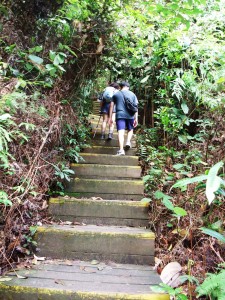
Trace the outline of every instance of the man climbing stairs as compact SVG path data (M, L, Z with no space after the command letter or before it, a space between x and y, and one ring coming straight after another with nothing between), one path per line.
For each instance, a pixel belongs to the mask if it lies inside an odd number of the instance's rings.
M138 159L135 155L135 148L130 149L125 156L114 156L117 149L117 140L100 140L98 132L92 143L92 147L84 150L83 157L84 161L78 164L72 164L71 168L75 171L75 176L67 185L66 191L68 196L49 199L49 211L56 221L53 225L45 225L38 228L35 237L38 247L37 257L33 268L20 270L7 275L8 281L4 281L0 286L0 300L47 300L51 299L58 300L77 300L86 299L101 300L105 299L112 300L124 299L137 300L169 300L168 294L156 294L150 289L151 285L157 285L160 281L159 277L153 269L154 261L154 234L146 227L148 223L148 208L140 201L143 196L144 187L141 178L141 170L138 164ZM96 124L97 115L91 115L92 124Z

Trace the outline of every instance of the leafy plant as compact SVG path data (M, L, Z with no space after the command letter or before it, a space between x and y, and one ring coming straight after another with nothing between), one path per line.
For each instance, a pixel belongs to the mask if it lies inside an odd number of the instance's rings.
M64 163L62 163L57 166L56 165L54 166L55 172L55 176L59 177L62 180L66 179L64 180L70 181L70 176L74 174L75 174L75 172L67 167Z
M155 192L155 198L158 199L162 199L162 203L170 210L173 212L173 216L174 216L179 219L182 217L187 215L187 212L182 208L177 206L173 206L175 205L169 200L173 198L169 196L158 190L158 191Z
M3 192L5 191L0 190L0 204L4 204L6 206L12 206L12 202L8 199L8 197L7 193Z
M196 290L198 297L204 296L208 296L213 300L222 300L224 299L225 291L225 284L224 286L225 278L225 269L223 268L216 274L214 274L208 273L206 278L203 282L203 283L199 285L196 289Z
M37 230L37 226L30 226L29 228L29 232L25 235L24 236L25 243L23 244L23 248L24 247L30 250L30 251L34 250L32 249L37 246L37 242L34 240L34 236Z
M166 284L162 283L160 283L159 286L151 286L151 290L154 292L159 293L168 293L170 295L171 299L178 300L188 300L187 296L182 293L182 289L180 288L173 288Z
M177 187L181 188L189 184L205 181L206 179L206 196L208 200L208 202L210 205L215 198L215 193L223 186L225 186L225 182L221 177L217 175L219 170L223 165L223 162L218 162L217 164L210 168L210 169L207 175L200 175L192 178L188 178L182 179L178 181L171 187L173 188L177 188Z

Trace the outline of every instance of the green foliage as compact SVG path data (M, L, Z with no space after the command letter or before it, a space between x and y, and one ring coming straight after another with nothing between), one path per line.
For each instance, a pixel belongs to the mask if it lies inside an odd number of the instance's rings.
M30 226L29 231L26 235L24 235L25 244L24 242L23 247L28 248L26 249L30 249L29 250L27 254L30 254L30 250L31 252L35 246L36 247L37 246L37 242L34 240L34 236L37 230L37 226Z
M156 199L162 199L162 203L170 210L173 212L173 216L177 217L179 220L179 218L187 215L187 213L183 208L176 206L174 206L172 202L169 200L173 198L169 196L158 190L158 191L154 192L156 193L154 194Z
M225 243L225 237L221 234L214 230L208 228L202 227L199 229L204 233L213 237L217 239L223 243Z
M203 181L206 180L206 196L210 205L215 198L215 193L223 186L225 186L225 181L219 176L217 174L220 168L223 166L223 162L218 162L217 164L210 168L208 174L206 175L201 175L191 178L187 178L179 180L179 181L172 186L172 188L177 188L177 187L181 188L189 184L195 183L198 182L198 183Z
M223 268L216 274L211 274L209 273L204 281L201 285L196 288L196 290L198 297L203 296L208 296L213 300L223 300L224 298L225 292L225 288L224 284L225 280L225 269Z
M62 163L57 166L56 165L54 166L55 172L55 176L59 177L61 181L62 180L65 180L70 181L70 176L74 174L75 174L75 172L67 167L64 163Z
M187 296L182 293L182 289L180 288L173 288L168 285L164 284L165 283L160 283L159 286L151 286L151 290L156 293L168 293L170 295L171 299L182 300L186 300L188 299Z
M12 202L8 199L8 197L7 193L4 193L6 192L0 190L0 204L4 204L6 206L12 206Z

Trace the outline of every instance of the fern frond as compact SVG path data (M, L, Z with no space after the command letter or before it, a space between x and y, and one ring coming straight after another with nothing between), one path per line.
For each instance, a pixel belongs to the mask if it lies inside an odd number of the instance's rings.
M204 281L200 286L196 288L196 292L198 293L198 297L206 295L210 296L215 300L224 300L225 298L225 289L224 285L225 279L225 270L221 270L218 274L208 274L207 277Z

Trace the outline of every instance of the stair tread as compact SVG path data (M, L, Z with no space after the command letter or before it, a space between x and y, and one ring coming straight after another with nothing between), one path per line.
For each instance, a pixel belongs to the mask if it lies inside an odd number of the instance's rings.
M92 153L81 153L81 156L96 156L105 157L109 158L113 156L110 154L93 153ZM131 158L132 158L138 161L138 156L131 155L128 155L124 156L117 156L118 159Z
M19 292L21 286L21 292L27 295L25 299L29 299L29 293L35 293L44 298L44 294L54 297L60 294L63 300L76 295L78 300L85 299L133 299L148 300L146 299L159 300L166 300L170 298L164 294L158 294L151 291L150 286L160 284L160 278L152 268L148 266L138 266L123 264L95 262L95 266L93 262L73 261L62 261L56 260L55 262L47 261L33 267L29 270L26 269L17 271L19 275L28 277L26 280L18 279L14 272L7 275L13 280L2 283L2 291L5 290L8 297L15 291ZM38 292L37 288L42 288ZM23 299L21 298L12 298L14 299ZM10 298L3 298L6 299L12 299Z
M128 235L143 236L150 239L154 239L155 237L154 233L149 230L150 229L132 227L120 226L107 226L87 225L83 226L71 225L61 225L55 224L53 225L49 225L38 227L37 232L50 232L52 231L56 232L64 231L69 232L90 233L101 234L101 235L105 234L122 235Z
M146 207L146 203L140 201L122 200L108 200L100 198L98 198L96 199L95 197L91 198L82 198L82 199L74 197L70 197L64 196L66 197L59 197L55 198L53 197L49 199L50 203L59 203L59 204L63 202L63 203L72 202L79 202L96 203L110 205L110 204L115 205L113 204L120 206L129 206L142 207Z

